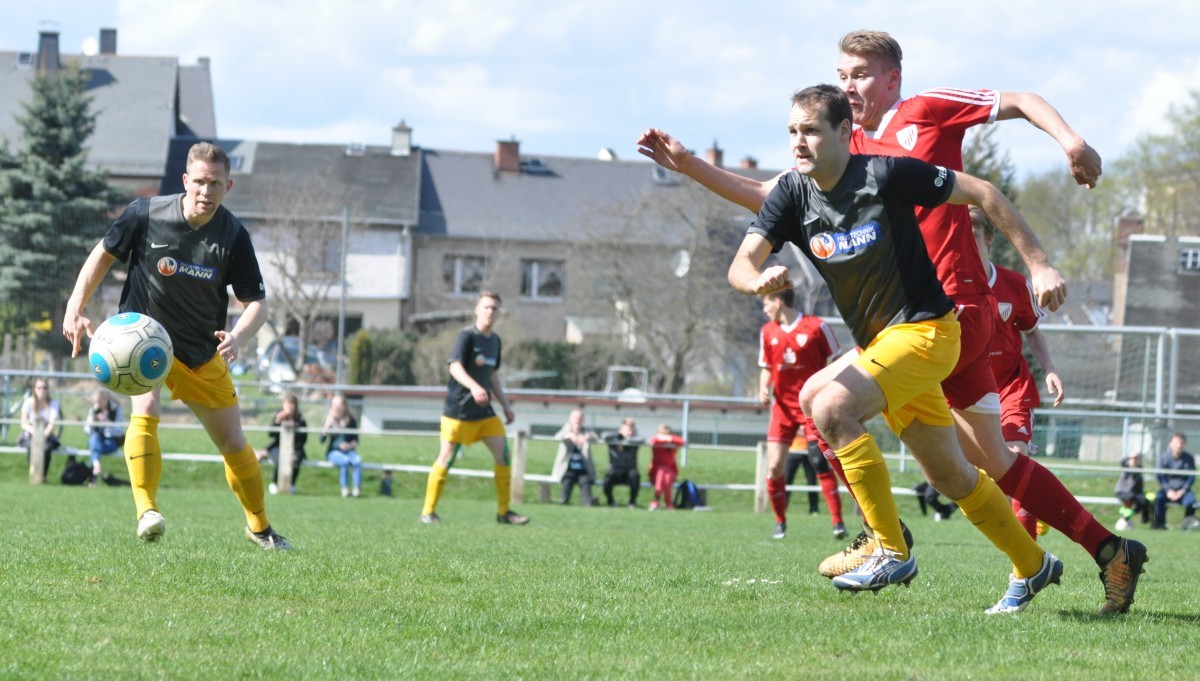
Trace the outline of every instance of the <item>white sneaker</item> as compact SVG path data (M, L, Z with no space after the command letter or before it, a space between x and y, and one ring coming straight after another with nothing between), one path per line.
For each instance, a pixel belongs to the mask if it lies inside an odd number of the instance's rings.
M268 490L269 494L274 495L278 494L278 487L276 483L273 482L268 485Z
M165 533L165 520L159 512L154 510L147 510L139 520L137 534L138 538L146 542L154 542L159 540Z

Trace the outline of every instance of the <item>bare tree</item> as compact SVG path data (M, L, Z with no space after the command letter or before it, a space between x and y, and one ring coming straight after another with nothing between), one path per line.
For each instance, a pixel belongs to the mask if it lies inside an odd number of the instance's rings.
M270 291L272 304L286 328L289 319L298 325L299 348L296 356L287 358L299 377L318 318L328 313L332 289L342 282L342 226L344 200L340 197L278 183L272 186L264 202L264 216L257 237L261 241L260 251L266 251L265 263L271 277L280 283ZM351 227L347 242L355 231L352 213L349 217Z
M615 233L599 234L597 228L583 247L591 250L594 261L607 271L609 300L630 349L636 348L648 358L657 389L668 393L681 393L690 381L715 380L724 382L746 362L734 358L751 346L758 325L757 302L733 291L726 283L727 268L746 230L749 213L718 198L688 179L671 186L658 186L640 201L618 208L603 217L623 226Z

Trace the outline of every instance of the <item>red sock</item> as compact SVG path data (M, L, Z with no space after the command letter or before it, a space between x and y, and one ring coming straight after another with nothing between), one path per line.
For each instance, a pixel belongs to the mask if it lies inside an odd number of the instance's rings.
M786 482L785 478L767 478L767 491L771 505L776 517L776 522L786 522L786 514L788 502L786 494Z
M838 491L837 478L832 472L826 472L822 473L818 473L817 477L824 497L831 513L831 522L835 524L843 522L840 495Z
M1015 497L1011 501L1013 511L1016 516L1018 521L1031 537L1036 541L1037 537L1037 527L1038 521L1037 517L1024 508L1021 503Z
M1024 508L1083 547L1096 559L1101 543L1113 536L1071 494L1052 472L1026 455L1018 454L1017 460L1006 474L996 481L1003 492L1015 500L1019 500Z

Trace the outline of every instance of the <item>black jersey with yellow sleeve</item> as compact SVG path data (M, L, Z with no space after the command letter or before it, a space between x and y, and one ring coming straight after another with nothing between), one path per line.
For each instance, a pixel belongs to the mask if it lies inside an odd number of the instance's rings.
M810 178L793 171L780 177L748 231L766 237L775 252L786 242L792 242L807 256L824 279L836 305L858 345L865 348L885 327L941 317L955 307L939 283L914 214L914 206L936 206L948 200L956 179L952 171L911 158L853 155L842 177L830 192L822 192Z
M171 336L175 357L189 367L198 367L213 358L219 342L213 333L226 327L229 286L239 301L247 303L265 298L265 288L250 236L238 219L222 206L207 224L196 230L187 223L182 212L182 194L150 198L145 220L138 219L139 204L145 199L136 200L112 223L103 240L104 249L129 267L118 309L146 314L160 322Z
M501 339L497 333L483 333L472 325L461 330L457 335L452 346L449 363L458 362L474 380L491 394L493 373L499 368L501 360ZM474 399L470 390L451 375L448 382L448 390L443 412L444 416L461 421L476 421L495 416L492 404L479 405Z

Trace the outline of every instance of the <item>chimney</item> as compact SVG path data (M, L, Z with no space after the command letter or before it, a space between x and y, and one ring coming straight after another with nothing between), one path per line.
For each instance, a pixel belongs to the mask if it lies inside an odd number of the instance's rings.
M101 55L115 55L117 51L117 30L113 28L100 28L99 51Z
M1115 221L1116 256L1116 273L1124 273L1127 265L1127 255L1129 248L1129 240L1132 235L1145 233L1144 219L1139 215L1134 213L1117 217Z
M39 69L44 69L48 71L56 71L60 69L61 65L59 47L59 36L58 32L48 31L41 31L39 34L39 48L37 65Z
M395 156L409 157L412 152L412 128L408 127L403 119L400 123L393 128L393 133L391 154Z
M495 154L495 170L499 172L520 172L520 162L519 143L514 136L510 141L497 140L497 146Z
M719 168L723 167L723 150L719 148L715 139L714 140L713 145L706 153L707 159L709 163Z
M753 170L758 168L757 159L751 156L745 156L740 163L740 168L744 170Z

